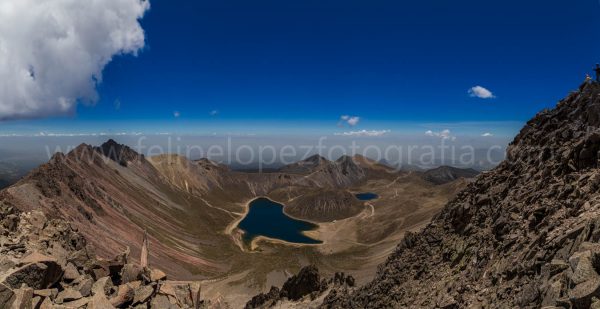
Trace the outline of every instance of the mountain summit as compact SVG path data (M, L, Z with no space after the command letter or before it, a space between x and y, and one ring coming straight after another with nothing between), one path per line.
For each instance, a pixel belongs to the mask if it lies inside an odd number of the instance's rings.
M598 166L600 143L600 84L587 82L559 103L554 109L540 112L526 124L510 145L507 159L492 171L482 174L443 209L421 233L408 233L397 249L380 268L374 280L353 293L346 290L328 294L323 307L352 308L398 307L460 308L473 307L491 308L556 306L560 307L587 308L600 299L600 173Z

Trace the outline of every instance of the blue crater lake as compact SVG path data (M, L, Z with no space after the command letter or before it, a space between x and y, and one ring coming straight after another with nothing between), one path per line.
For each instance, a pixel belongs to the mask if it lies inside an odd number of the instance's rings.
M372 200L378 198L378 195L374 193L366 192L368 193L363 193L355 194L355 197L360 200L363 201L367 201Z
M294 243L309 244L319 244L323 242L311 238L301 233L315 229L319 227L312 223L295 219L288 216L283 212L283 205L270 200L266 198L258 198L250 202L248 214L244 218L237 226L245 232L243 238L245 242L250 243L255 237L262 236L281 240Z

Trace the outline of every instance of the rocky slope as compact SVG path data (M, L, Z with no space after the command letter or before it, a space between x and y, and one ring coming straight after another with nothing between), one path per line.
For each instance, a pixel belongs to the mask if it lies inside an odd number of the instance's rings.
M380 268L374 280L353 293L330 294L321 305L326 308L369 308L392 307L459 308L471 307L493 308L553 306L567 308L584 308L599 306L600 290L600 172L599 168L600 132L600 83L586 83L563 100L552 110L542 111L529 121L509 146L507 159L492 171L483 173L443 209L422 232L407 235L395 251Z
M436 168L425 171L423 174L424 179L431 182L435 184L443 184L448 183L460 178L473 178L477 176L479 172L473 169L467 169L457 168L449 166L441 166Z
M358 200L355 196L347 191L342 190L320 189L314 189L298 197L289 202L285 205L285 212L294 217L307 219L316 222L326 222L343 219L354 216L361 212L364 208L363 203Z
M57 219L49 220L41 211L21 212L5 202L1 202L0 210L0 308L84 308L93 309L128 308L197 308L209 305L200 300L200 284L196 282L180 282L168 281L165 274L161 271L129 262L128 250L109 260L98 259L84 237L67 222Z
M324 164L328 164L330 161L323 157L319 155L314 155L303 160L285 166L279 169L279 172L286 173L290 173L305 174L310 173L317 169L320 166Z

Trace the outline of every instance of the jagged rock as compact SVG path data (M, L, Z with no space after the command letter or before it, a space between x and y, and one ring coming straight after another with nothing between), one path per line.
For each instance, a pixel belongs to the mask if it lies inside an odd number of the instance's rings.
M64 302L69 302L80 299L83 297L80 292L75 290L71 288L68 288L58 293L55 302L59 304L66 303Z
M34 295L36 295L40 296L44 298L49 298L52 300L54 300L58 294L58 289L54 288L52 289L46 289L38 290L34 290Z
M102 295L107 296L105 295L110 295L110 292L113 286L113 284L110 278L111 277L103 277L98 280L93 284L92 289L92 294L95 295Z
M80 275L77 269L74 264L68 262L64 270L63 279L67 280L68 281L72 281L78 278Z
M150 281L154 281L153 282L161 280L165 280L167 276L166 275L165 273L158 269L152 269L150 272Z
M54 257L47 256L35 251L28 255L23 258L19 263L20 266L27 264L38 263L51 263L49 262L57 263L57 259Z
M54 309L56 306L52 304L52 302L49 298L45 298L41 303L39 307L39 309Z
M110 303L114 306L117 307L121 307L127 303L132 302L134 298L134 289L125 283L124 285L120 285L117 289L117 291L116 296L110 299Z
M67 308L85 308L85 307L90 301L90 299L88 298L80 298L82 299L75 300L68 302L63 303L63 307L64 306Z
M94 295L88 303L87 305L87 309L110 309L114 308L107 298L105 294L103 293L97 293L99 294L94 294Z
M579 284L569 291L569 298L571 302L575 308L589 308L591 301L593 297L600 297L600 278L595 278L588 281Z
M139 304L148 301L154 292L154 287L150 286L141 286L137 288L136 288L134 292L133 304Z
M142 278L142 274L143 270L140 266L133 264L125 264L122 269L120 274L121 280L122 283L126 283L134 281L141 280Z
M286 281L283 286L281 290L281 296L286 297L291 300L298 300L304 296L316 291L320 291L320 275L318 269L313 265L302 268L298 274L293 276Z
M157 294L152 300L149 307L154 308L175 309L180 308L174 304L171 303L168 296L166 295L161 294Z
M166 281L160 284L159 293L166 295L175 299L178 305L182 307L194 307L194 299L195 293L198 289L198 283L186 283L178 282Z
M3 284L0 284L0 308L9 308L14 301L16 296L15 295L15 294L10 288Z
M94 282L93 282L92 278L84 276L80 276L78 279L73 282L74 288L82 294L82 296L86 297L91 295L92 287Z
M259 308L264 307L266 308L271 307L279 300L280 296L280 292L279 288L272 286L269 292L265 294L266 293L261 293L255 296L249 301L246 303L245 308L248 309Z
M31 304L31 308L35 308L36 309L40 307L43 301L43 298L39 296L34 296L32 299Z
M47 261L43 263L33 263L27 264L15 270L6 277L4 281L5 284L12 288L18 288L24 283L35 289L44 289L50 287L58 281L62 275L62 268L55 262L51 261Z
M29 288L22 288L14 290L15 295L15 299L12 305L13 308L18 309L30 309L32 304L33 293L33 289Z
M109 262L104 260L97 260L92 267L92 268L91 272L94 278L94 279L98 280L101 278L103 278L111 275L109 267Z
M598 166L600 145L600 82L588 82L559 102L555 109L540 112L526 124L507 149L507 159L492 170L481 174L460 193L419 233L407 233L405 238L384 264L380 266L374 280L354 292L346 293L333 289L322 304L322 308L441 307L440 294L446 294L453 298L452 306L504 308L545 306L587 308L600 296L600 210L596 207L600 198Z

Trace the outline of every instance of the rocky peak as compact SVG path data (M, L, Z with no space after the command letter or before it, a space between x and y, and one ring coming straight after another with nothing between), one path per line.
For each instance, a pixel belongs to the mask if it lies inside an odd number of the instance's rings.
M309 162L317 165L326 162L330 161L318 154L315 154L301 161L308 162Z
M330 295L322 306L327 308L424 307L455 308L477 307L490 308L523 307L546 307L587 308L600 305L600 268L596 260L600 253L600 173L598 166L600 143L600 83L586 82L576 91L571 93L553 109L540 112L526 124L509 147L507 159L493 170L482 174L443 209L424 230L418 233L408 233L397 249L379 269L375 279L351 295Z
M123 166L127 166L129 162L133 162L140 161L144 160L144 156L139 154L128 146L118 143L112 139L110 139L99 147L95 147L95 150L107 157Z

